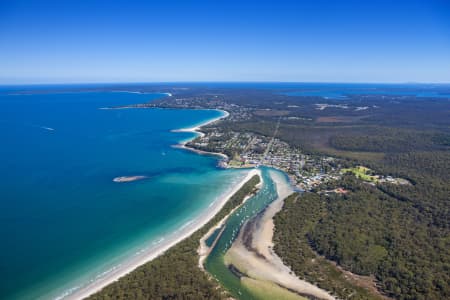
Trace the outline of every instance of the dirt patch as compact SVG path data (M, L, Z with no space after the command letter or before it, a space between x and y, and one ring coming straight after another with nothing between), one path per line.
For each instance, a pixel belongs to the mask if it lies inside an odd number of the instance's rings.
M356 285L366 289L370 291L374 294L386 300L391 300L394 298L391 298L381 293L377 287L377 284L375 279L374 276L366 276L358 275L344 269L333 261L329 260L326 261L328 261L344 274L344 277L352 283ZM319 256L321 257L326 260L323 256Z

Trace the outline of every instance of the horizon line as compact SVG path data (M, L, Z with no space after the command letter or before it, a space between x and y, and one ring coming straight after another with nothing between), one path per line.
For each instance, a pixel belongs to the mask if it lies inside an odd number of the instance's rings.
M203 81L105 81L85 82L81 81L77 82L50 82L46 83L42 82L13 83L0 83L0 87L15 86L59 86L66 85L64 86L77 85L98 85L102 84L111 85L116 85L131 84L135 85L144 84L190 84L215 83L244 84L248 83L255 84L268 84L272 83L279 84L377 84L396 85L400 84L407 85L450 85L450 81L446 82L433 82L399 81L393 82L371 81L364 82L362 81L269 81L271 80L266 81L262 80L258 81L210 81L207 80Z

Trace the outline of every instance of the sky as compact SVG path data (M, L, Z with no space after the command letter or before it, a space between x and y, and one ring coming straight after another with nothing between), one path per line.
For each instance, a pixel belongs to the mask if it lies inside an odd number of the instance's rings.
M425 82L450 83L450 0L383 0L361 1L350 0L334 1L315 0L307 1L247 1L243 0L177 1L170 0L156 1L52 1L44 0L26 1L18 0L12 1L0 0L0 84L118 82L243 81L324 82Z

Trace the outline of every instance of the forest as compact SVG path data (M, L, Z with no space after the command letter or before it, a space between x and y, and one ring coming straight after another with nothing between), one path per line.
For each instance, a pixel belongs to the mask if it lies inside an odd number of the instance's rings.
M318 255L311 247L308 237L327 212L326 203L317 193L308 193L302 195L294 194L285 199L283 209L274 218L275 227L274 240L274 250L282 259L284 263L290 267L297 276L322 288L329 291L334 295L342 299L348 299L348 298L361 300L366 299L370 300L383 299L376 291L371 291L360 285L348 279L346 275L332 263L328 260Z
M448 231L439 224L435 224L432 215L426 215L412 202L395 198L377 187L364 183L349 174L340 180L329 184L320 188L341 187L350 192L346 194L307 193L286 201L283 209L275 218L276 233L275 250L283 259L300 276L318 284L342 296L342 288L336 288L342 276L338 276L321 272L320 262L311 263L311 259L321 255L356 274L374 276L379 289L383 294L398 299L446 299L450 298L449 276L450 258Z

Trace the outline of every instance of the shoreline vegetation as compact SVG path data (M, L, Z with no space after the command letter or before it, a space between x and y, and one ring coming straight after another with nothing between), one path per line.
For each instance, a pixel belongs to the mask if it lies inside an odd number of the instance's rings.
M89 297L100 291L109 285L128 275L141 266L156 259L181 242L191 236L216 216L224 207L243 187L248 182L255 176L259 176L258 170L252 168L244 178L229 191L225 194L221 196L210 205L207 210L203 212L196 218L181 229L167 236L157 244L145 250L123 263L118 267L113 269L108 273L83 287L75 290L71 290L71 294L64 294L57 298L72 299L80 299ZM200 130L202 126L208 125L229 116L228 111L216 110L222 112L221 116L206 121L193 127L172 130L172 132L191 132L197 134L192 139L203 134ZM113 179L114 182L123 183L146 179L146 176L121 176ZM181 148L192 151L200 154L217 155L224 157L225 155L218 153L199 153L202 152L185 146L190 139L181 142L173 147Z

